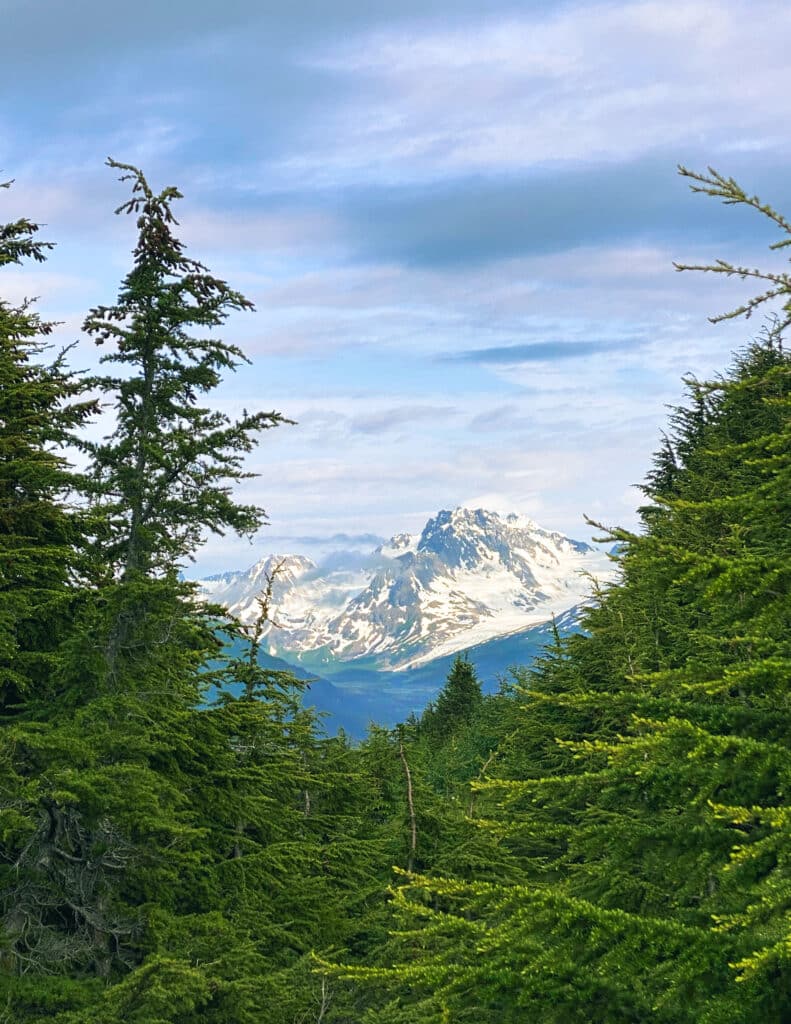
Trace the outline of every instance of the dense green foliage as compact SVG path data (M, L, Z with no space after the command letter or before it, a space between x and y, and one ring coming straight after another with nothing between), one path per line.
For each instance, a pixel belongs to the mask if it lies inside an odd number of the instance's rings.
M49 689L53 652L64 633L70 613L68 586L74 563L74 549L80 533L79 520L65 504L74 482L58 449L69 442L73 431L95 411L95 402L82 398L86 385L66 372L63 353L49 365L41 364L42 340L54 328L31 311L29 301L17 307L0 298L0 542L0 713L4 718L22 710L23 701L42 696ZM24 219L0 227L0 268L32 259L41 262L51 244L34 239L39 226Z
M791 711L787 696L791 648L789 513L791 362L772 335L743 354L727 378L704 387L690 382L692 405L676 414L673 432L646 487L645 533L610 535L621 542L620 577L585 618L586 633L561 642L530 672L522 673L521 720L499 747L484 780L476 783L478 826L497 845L515 877L514 883L453 876L408 878L394 903L404 930L392 943L388 968L360 974L408 997L400 1016L392 1006L371 1020L451 1020L634 1021L780 1021L790 1019L788 816L784 803L791 776ZM407 935L412 935L409 960L398 960Z
M25 305L0 304L0 1020L25 1024L331 1024L579 1022L697 1024L791 1021L791 746L791 534L791 360L781 344L786 321L773 321L717 381L687 380L687 404L676 410L646 480L640 533L602 529L617 546L618 580L597 593L580 634L555 638L541 659L484 697L472 663L459 656L434 703L394 731L374 727L357 746L324 733L294 677L259 666L258 653L272 588L261 596L259 623L245 627L200 601L179 573L208 531L252 532L265 514L234 501L232 491L257 432L285 421L275 412L246 414L235 424L213 410L208 395L244 355L210 333L249 302L187 257L173 233L175 188L155 194L138 169L109 161L132 181L132 199L117 211L137 214L138 243L115 306L94 308L84 322L117 372L85 379L41 358L48 326ZM22 219L0 229L0 265L45 258L34 224ZM701 190L755 207L791 234L781 217L714 173L692 177ZM116 430L99 442L81 430L98 408L89 388L116 414ZM63 458L67 445L81 446L89 468L74 474ZM786 277L773 274L774 297L787 295Z

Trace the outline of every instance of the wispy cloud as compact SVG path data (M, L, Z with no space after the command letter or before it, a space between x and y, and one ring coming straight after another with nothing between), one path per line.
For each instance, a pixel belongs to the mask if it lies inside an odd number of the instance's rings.
M573 3L524 11L517 17L495 4L480 19L430 28L380 29L316 56L314 62L338 75L362 79L367 85L347 103L339 105L325 127L335 140L329 161L318 165L310 151L293 157L291 168L326 179L330 171L362 178L413 179L420 175L513 169L544 162L631 159L659 147L689 148L702 142L708 148L734 143L734 131L743 141L776 137L783 118L783 82L788 82L784 40L791 26L791 10L779 0L759 2L705 0L673 7L650 0L636 3Z
M450 406L412 405L404 405L390 408L385 408L373 413L352 418L349 425L352 432L367 435L379 435L403 430L416 424L443 420L446 424L449 419L458 415L458 410Z
M441 356L443 361L501 364L505 366L528 362L539 362L575 359L628 348L634 348L639 342L631 340L627 341L610 341L590 340L588 341L551 341L509 346L474 349Z

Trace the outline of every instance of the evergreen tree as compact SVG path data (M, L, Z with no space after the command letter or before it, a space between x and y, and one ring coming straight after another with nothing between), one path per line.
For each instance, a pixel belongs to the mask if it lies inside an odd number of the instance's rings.
M83 444L91 459L90 493L101 516L93 553L96 564L103 566L102 596L106 604L104 635L104 677L110 686L129 685L159 649L167 648L171 658L170 630L180 628L178 611L190 590L178 581L178 572L208 532L251 534L263 523L264 510L234 501L231 485L249 475L242 469L242 457L253 448L255 434L286 421L276 412L245 413L237 422L198 401L218 386L222 375L246 360L239 347L214 337L192 337L188 332L192 326L209 331L223 324L232 310L253 310L253 304L188 256L171 229L177 224L170 207L182 194L172 186L155 195L139 169L108 159L108 165L125 171L120 180L132 180L132 197L115 212L137 214L138 237L132 269L124 279L116 305L92 308L83 327L101 345L111 342L115 347L101 361L118 367L118 374L99 377L94 382L111 401L117 418L113 434L102 442ZM183 636L185 647L195 646L196 638ZM168 601L175 611L167 615Z
M424 732L439 742L446 740L454 731L473 720L481 705L482 699L481 684L476 675L474 667L466 655L458 654L454 661L445 683L436 700L423 714L421 721L421 727Z
M276 413L247 416L235 424L196 403L242 355L231 345L187 337L188 324L218 325L227 309L250 305L183 255L170 232L172 189L155 196L134 167L133 200L120 209L139 213L140 240L117 307L94 309L85 328L117 346L105 360L122 364L122 374L92 381L115 403L119 429L102 443L82 445L93 460L88 479L90 533L81 552L79 605L55 654L53 698L0 732L0 887L5 915L0 950L0 1006L19 1024L55 1019L61 1024L257 1024L264 1016L276 1024L346 1013L354 997L335 997L326 977L315 976L310 951L358 950L382 935L386 881L393 858L389 819L372 827L379 813L373 767L342 739L322 738L314 715L302 707L297 680L259 667L260 623L247 630L197 600L192 587L179 578L179 569L207 530L252 530L263 513L234 502L229 488L244 475L240 461L256 430L282 421ZM248 643L241 656L222 656L220 637L231 632ZM221 693L214 706L199 705L211 682Z
M194 762L193 740L205 733L210 721L196 707L205 684L199 668L219 647L213 619L178 573L207 530L251 530L261 521L261 510L234 502L230 486L244 476L240 462L256 431L282 422L278 413L245 414L237 424L197 403L242 356L232 344L189 337L189 324L211 328L222 323L229 308L249 308L247 301L186 257L171 231L174 188L155 196L138 169L109 162L131 172L134 198L118 210L138 213L139 242L117 306L93 309L85 330L116 346L104 361L122 365L123 373L89 381L114 401L118 429L105 442L81 444L93 461L85 486L92 503L80 564L81 602L48 667L50 700L39 700L28 721L7 726L0 737L3 772L2 814L4 935L2 957L7 976L35 978L45 1001L60 985L45 985L42 978L65 971L84 979L114 977L146 954L151 915L144 907L169 904L178 880L198 876L211 861L211 844L202 847L201 807L188 771ZM59 371L23 373L4 427L7 437L30 436L30 448L64 440L64 425L82 421L85 406L57 414L73 384ZM31 489L37 478L28 467L22 480L60 531L66 514L42 500L59 496L62 479L57 456L29 459L43 481L36 496ZM49 586L57 582L53 553L39 544L48 538L31 516L32 538L48 560L42 569ZM26 221L6 231L11 255L24 253ZM209 760L227 756L233 737L210 732L220 749L203 751ZM6 330L10 345L32 327L24 320ZM55 426L45 426L44 402L51 402ZM18 979L8 991L25 993ZM26 497L19 484L11 497Z
M84 398L85 385L67 370L63 352L48 365L41 361L46 339L55 325L41 320L27 301L16 307L0 297L0 715L19 713L33 694L41 700L48 692L53 653L63 635L73 593L70 589L75 563L75 546L80 534L78 519L64 504L76 482L59 450L71 440L73 432L95 411L95 402ZM52 244L35 240L39 226L24 218L0 227L0 267L23 263L26 258L42 262Z

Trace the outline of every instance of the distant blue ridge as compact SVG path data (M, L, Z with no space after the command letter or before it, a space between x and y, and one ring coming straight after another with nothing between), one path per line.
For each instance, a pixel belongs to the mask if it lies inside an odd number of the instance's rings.
M420 713L442 688L457 654L465 651L476 670L485 693L495 693L511 667L528 667L552 639L551 623L543 623L523 631L496 638L432 660L415 668L392 671L377 669L373 658L362 658L349 661L329 661L320 664L321 674L311 671L310 665L296 656L290 661L260 651L259 662L265 668L291 672L299 679L310 682L303 692L303 705L324 714L324 730L332 736L341 729L354 740L363 739L372 723L389 728L406 719L411 712ZM564 634L579 631L574 617L565 613L558 629ZM240 685L230 688L231 692L242 692Z

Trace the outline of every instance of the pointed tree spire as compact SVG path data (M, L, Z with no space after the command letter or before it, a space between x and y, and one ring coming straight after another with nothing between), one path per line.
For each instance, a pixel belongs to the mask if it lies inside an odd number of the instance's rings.
M96 539L96 564L103 566L106 584L115 587L105 646L106 675L114 686L124 657L155 642L144 630L151 598L146 588L169 579L171 583L208 533L254 534L266 517L262 508L236 501L231 492L234 484L252 475L242 468L243 457L255 446L257 433L288 421L276 411L247 413L235 422L211 404L209 398L225 374L247 361L240 348L208 333L222 325L232 311L253 310L253 304L188 256L172 229L178 224L170 207L182 194L173 186L154 193L140 169L108 158L108 166L125 171L120 180L132 182L132 196L115 211L137 216L138 239L133 254L133 267L124 279L115 305L94 307L86 318L83 329L101 345L113 345L101 362L116 369L94 381L117 417L113 433L100 442L83 444L92 461L91 495L104 521ZM206 331L205 336L193 336L191 329Z

